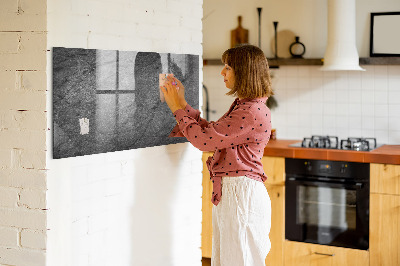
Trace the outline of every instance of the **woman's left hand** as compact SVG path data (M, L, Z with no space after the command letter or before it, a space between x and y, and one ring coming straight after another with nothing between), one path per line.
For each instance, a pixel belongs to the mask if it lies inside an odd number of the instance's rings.
M172 84L176 82L170 77L167 77L166 81L163 86L160 87L164 95L165 100L172 113L179 109L183 109L184 108L180 103L180 99L178 95L177 86L178 85Z

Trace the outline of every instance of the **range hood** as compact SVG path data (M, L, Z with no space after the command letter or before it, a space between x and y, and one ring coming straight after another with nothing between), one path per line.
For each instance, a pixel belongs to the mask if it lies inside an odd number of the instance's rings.
M323 65L319 70L326 71L334 71L347 70L366 71L359 66L359 57L356 46L356 22L355 20L356 8L355 0L328 0L328 42L324 57Z

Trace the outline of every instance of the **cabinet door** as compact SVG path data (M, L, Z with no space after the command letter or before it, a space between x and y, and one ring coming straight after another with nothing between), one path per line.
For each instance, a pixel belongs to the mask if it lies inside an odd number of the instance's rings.
M371 193L379 193L396 195L400 195L400 165L380 164L374 164L370 163L370 189Z
M201 239L202 245L202 257L211 258L212 250L212 204L211 200L212 192L212 184L210 181L210 175L207 167L206 162L209 156L212 156L213 153L205 152L202 157L203 165L203 179L202 184L203 188L202 197L202 241Z
M268 254L266 258L266 266L270 266L283 265L284 236L285 232L284 222L285 214L284 210L285 202L285 191L284 186L277 186L265 184L271 201L271 230L269 236L271 243L271 249Z
M368 251L344 248L297 242L289 241L285 240L285 266L351 266L365 266L369 265L369 255Z
M370 254L371 266L380 265L391 266L400 265L400 196L394 195L372 194L370 196Z
M264 156L262 159L263 168L268 178L267 179L265 183L267 184L280 185L284 185L285 183L285 158L281 157L276 157Z

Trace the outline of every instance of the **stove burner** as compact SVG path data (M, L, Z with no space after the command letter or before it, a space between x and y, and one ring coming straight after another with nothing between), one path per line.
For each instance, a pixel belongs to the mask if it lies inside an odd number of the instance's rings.
M341 140L341 149L349 150L364 151L368 151L372 149L375 149L377 146L376 138L347 138L349 139L345 139Z
M376 140L376 138L368 138L354 137L350 137L346 139L342 139L340 142L340 147L339 144L338 137L334 136L322 136L314 135L310 138L304 138L302 142L300 142L290 145L294 147L315 148L336 149L348 150L361 151L370 151L378 147Z
M304 138L302 142L301 147L316 148L327 148L338 149L338 137L334 136L320 136L314 135L310 138Z

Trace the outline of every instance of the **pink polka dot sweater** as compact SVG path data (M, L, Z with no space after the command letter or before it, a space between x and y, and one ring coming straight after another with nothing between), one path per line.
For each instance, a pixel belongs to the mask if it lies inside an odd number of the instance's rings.
M264 150L270 138L271 122L270 111L266 105L267 96L263 98L235 100L228 111L217 122L209 122L200 117L200 111L193 109L189 104L183 109L175 110L174 115L178 123L172 131L169 137L186 137L191 144L202 151L214 151L214 155L207 160L207 165L213 184L213 193L211 201L214 205L218 205L222 197L221 181L224 176L245 176L263 182L266 180L267 176L265 175L261 161Z

